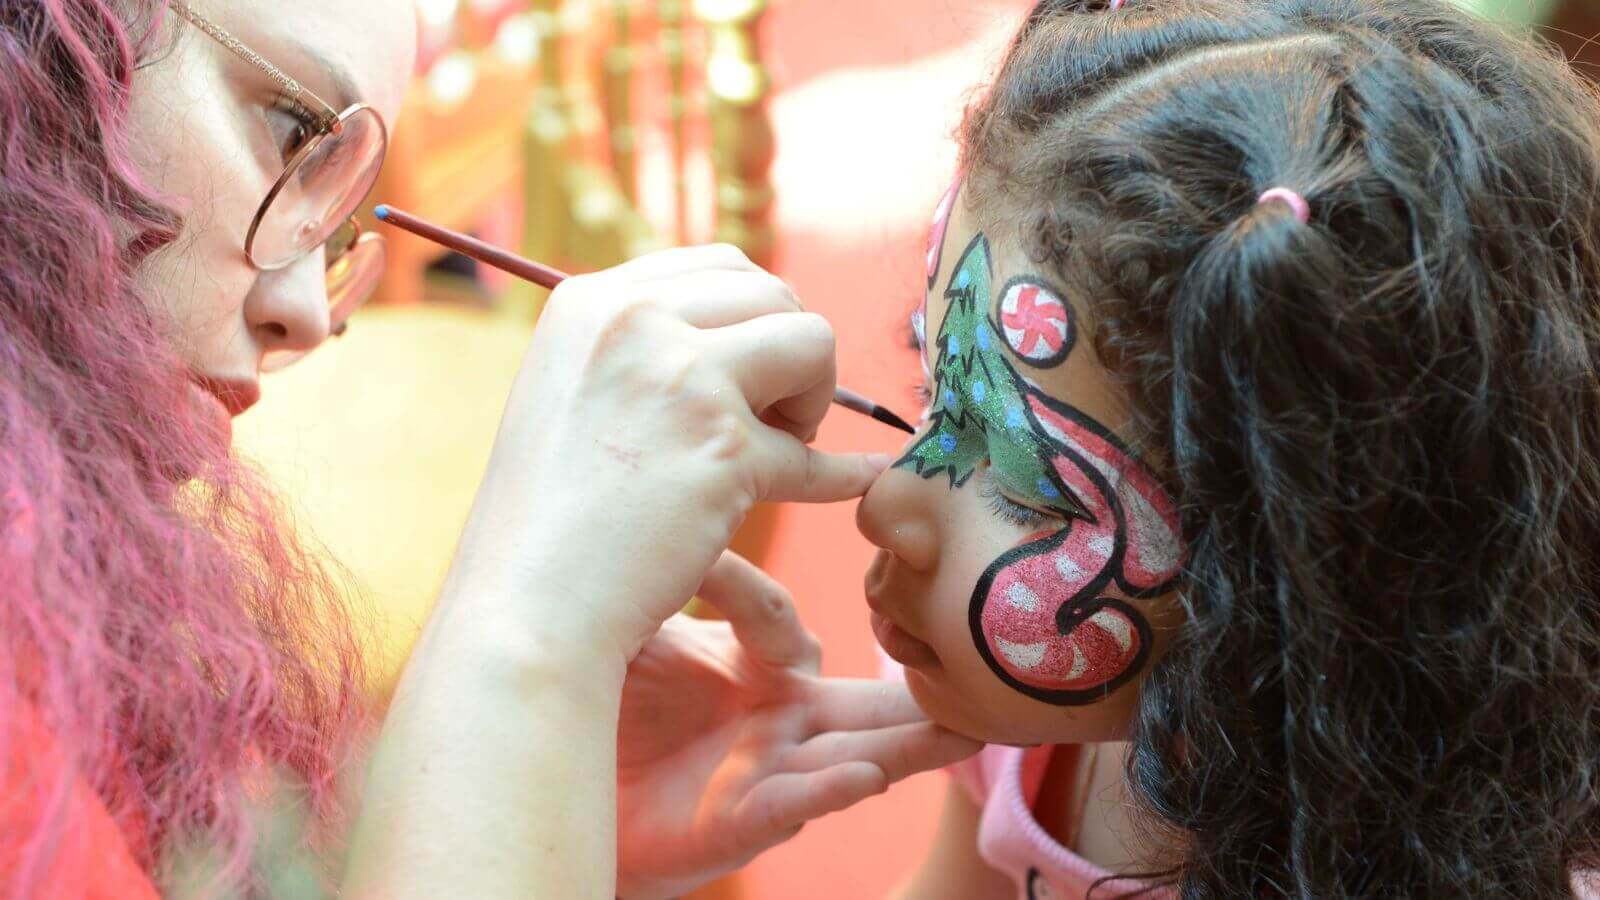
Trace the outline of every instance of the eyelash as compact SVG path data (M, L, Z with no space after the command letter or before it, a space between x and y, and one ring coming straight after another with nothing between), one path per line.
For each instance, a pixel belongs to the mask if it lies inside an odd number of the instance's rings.
M308 108L286 93L280 93L274 100L273 109L293 119L299 127L303 136L290 147L286 146L287 141L280 141L279 150L286 163L314 132L318 121L316 115ZM275 134L274 141L278 140Z
M922 409L927 409L931 407L933 400L933 392L931 388L925 380L919 380L911 386L911 392Z
M980 496L986 501L992 513L1001 520L1022 529L1035 530L1050 524L1062 522L1059 518L1016 503L1005 497L991 480L985 480L980 486Z

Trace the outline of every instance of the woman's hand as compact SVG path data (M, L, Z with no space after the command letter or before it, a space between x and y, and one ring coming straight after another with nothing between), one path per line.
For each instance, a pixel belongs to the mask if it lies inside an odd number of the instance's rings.
M618 713L627 666L652 634L688 600L753 505L762 500L833 501L862 495L889 459L817 453L806 446L829 407L835 387L833 333L823 318L803 312L788 288L728 246L669 251L564 283L550 298L510 397L490 463L438 602L407 664L373 758L344 884L346 897L611 898L615 872ZM820 717L848 703L819 691L800 695L802 661L779 667L757 652L720 698L764 698L758 706L727 705L715 721L729 737L697 736L682 746L700 751L693 765L630 768L647 806L634 808L634 835L706 872L735 862L776 839L773 828L853 798L911 770L924 756L895 757L927 743L926 725L800 743L818 730L851 732L852 721ZM703 796L726 824L768 821L750 838L697 825L677 799ZM879 764L861 741L889 743L908 739ZM879 705L875 722L893 718Z
M510 399L488 471L441 602L441 612L460 601L474 604L473 614L525 638L555 635L587 657L603 654L620 669L665 619L681 608L755 502L765 501L833 502L861 495L889 458L817 453L806 445L829 409L835 387L834 335L825 319L802 311L790 289L730 247L715 246L660 252L598 274L573 278L557 288L546 307ZM523 598L554 594L563 600L532 609Z
M698 594L726 614L728 623L674 617L647 643L630 668L624 692L618 752L618 894L625 900L676 897L743 865L764 850L793 836L807 820L847 807L916 772L950 764L975 752L981 745L927 722L901 683L819 678L820 645L801 625L786 591L758 568L729 552L710 570Z

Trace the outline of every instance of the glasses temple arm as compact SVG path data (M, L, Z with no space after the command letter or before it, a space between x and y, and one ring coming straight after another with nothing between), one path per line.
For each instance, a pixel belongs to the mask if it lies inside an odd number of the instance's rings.
M322 126L329 131L337 130L339 122L339 113L317 95L262 57L229 33L192 9L182 0L171 0L170 6L181 17L232 53L263 72L282 87L293 99L303 102L308 98L314 105L313 109L322 119Z

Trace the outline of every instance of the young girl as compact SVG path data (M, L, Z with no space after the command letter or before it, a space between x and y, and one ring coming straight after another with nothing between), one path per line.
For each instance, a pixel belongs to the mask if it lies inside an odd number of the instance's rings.
M1068 897L1171 889L1187 897L1569 896L1596 863L1600 727L1600 465L1600 119L1595 97L1562 62L1431 0L1044 0L1029 16L993 87L963 128L963 176L942 205L929 248L926 307L916 316L931 400L922 431L860 506L859 525L881 551L865 581L876 634L923 708L941 724L994 745L956 770L936 844L906 897Z

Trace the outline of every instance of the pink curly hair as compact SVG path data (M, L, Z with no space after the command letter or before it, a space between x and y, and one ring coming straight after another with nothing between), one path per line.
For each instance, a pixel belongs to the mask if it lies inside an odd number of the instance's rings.
M83 777L127 834L139 864L159 880L174 848L202 842L223 886L242 886L262 875L252 864L261 837L248 810L253 786L267 772L289 775L322 824L338 819L336 780L363 717L361 643L329 573L293 536L261 480L210 439L191 407L184 369L134 279L140 261L175 240L182 225L139 180L126 148L132 74L171 40L162 0L5 0L0 3L0 760L12 760L35 713L67 765L0 774L0 786L42 777L31 829L0 835L16 870L0 874L0 894L18 898L45 895L61 836L76 828L72 784ZM196 473L192 484L176 487L172 473Z

